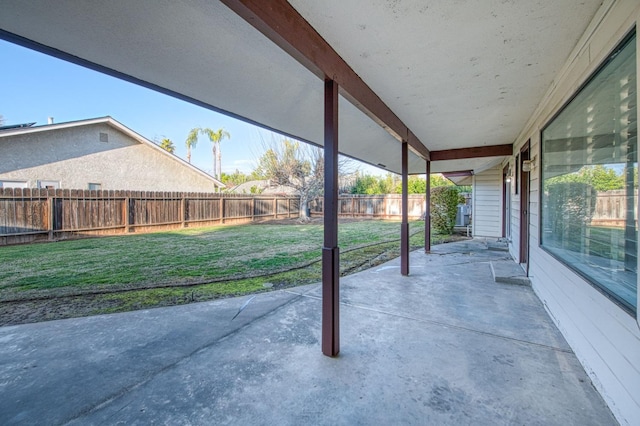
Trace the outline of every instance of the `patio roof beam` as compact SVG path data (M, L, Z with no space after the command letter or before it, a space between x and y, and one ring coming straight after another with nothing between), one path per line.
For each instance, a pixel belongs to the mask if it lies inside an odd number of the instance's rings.
M476 158L486 157L509 156L513 155L513 148L512 144L506 144L502 145L497 145L474 147L435 151L431 151L430 156L430 160L433 161L454 160Z
M443 172L442 175L447 178L456 177L464 177L473 176L473 171L469 170L465 170L463 171L462 171Z
M407 141L412 151L425 160L429 159L429 151L419 139L401 120L297 11L287 0L220 0L227 6L322 80L329 78L339 85L341 94L373 120L385 129L399 141Z

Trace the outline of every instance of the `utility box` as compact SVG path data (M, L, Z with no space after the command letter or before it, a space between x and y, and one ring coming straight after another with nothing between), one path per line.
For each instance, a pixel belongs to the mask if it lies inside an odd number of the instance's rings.
M459 204L456 217L455 226L463 227L469 225L470 223L471 206L464 204Z

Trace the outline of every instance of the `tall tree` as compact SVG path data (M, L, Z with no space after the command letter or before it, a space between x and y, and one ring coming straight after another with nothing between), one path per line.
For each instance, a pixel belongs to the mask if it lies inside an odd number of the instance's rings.
M228 132L221 128L215 131L209 128L203 128L199 131L206 135L212 143L213 167L213 174L219 181L221 178L221 141L225 138L230 139L230 135Z
M185 144L187 148L187 160L190 164L191 162L191 150L193 147L194 149L197 144L198 140L198 136L202 129L198 128L193 128L189 133L185 142Z
M175 147L173 143L170 139L166 138L163 138L160 143L159 146L168 152L173 154L175 151Z
M261 178L270 180L271 186L287 186L296 190L300 198L299 209L301 220L309 220L307 209L309 201L322 193L324 181L324 158L321 149L305 144L303 147L299 142L286 139L279 141L273 140L269 143L263 143L265 150L264 154L259 158L256 172Z

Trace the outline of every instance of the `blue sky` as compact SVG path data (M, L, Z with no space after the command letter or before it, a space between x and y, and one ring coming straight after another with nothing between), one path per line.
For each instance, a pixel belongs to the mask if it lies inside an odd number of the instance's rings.
M195 127L223 128L230 133L231 138L222 142L222 171L228 173L238 169L248 174L255 166L256 160L262 151L262 139L271 140L271 132L256 127L238 120L82 67L0 40L0 56L2 64L0 68L0 80L2 87L0 98L0 113L8 125L35 121L38 125L47 124L47 117L53 117L56 123L106 116L110 116L150 140L166 137L173 140L178 157L186 158L185 140L189 131ZM192 154L192 164L210 173L212 169L211 143L202 136ZM371 173L380 174L384 172L363 164L361 170Z

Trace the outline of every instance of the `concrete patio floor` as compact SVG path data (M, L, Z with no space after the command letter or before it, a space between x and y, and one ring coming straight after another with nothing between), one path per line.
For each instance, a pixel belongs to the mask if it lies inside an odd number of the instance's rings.
M336 359L322 356L320 346L321 301L319 284L257 295L234 320L230 320L251 296L158 309L0 328L0 424L242 424L299 425L303 424L534 425L608 425L617 423L530 287L497 283L493 280L490 260L504 260L508 253L487 250L483 241L471 241L433 246L433 253L411 252L411 276L401 277L398 259L341 280L341 353Z

